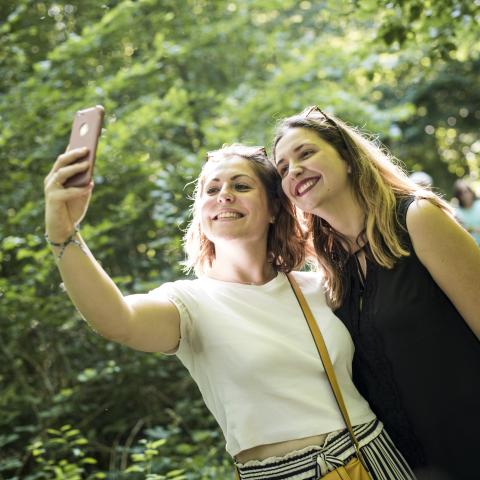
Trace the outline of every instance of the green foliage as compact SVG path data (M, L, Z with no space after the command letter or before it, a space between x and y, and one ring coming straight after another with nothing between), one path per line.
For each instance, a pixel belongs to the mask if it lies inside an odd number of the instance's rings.
M96 465L97 461L93 458L87 455L86 449L88 444L88 440L80 434L79 430L74 428L70 425L62 425L59 430L53 429L48 429L45 441L39 439L30 444L27 449L37 465L35 478L43 478L47 479L52 478L58 479L79 480L83 478L106 478L99 473L88 475L87 470L88 466Z
M388 45L397 45L401 48L407 44L426 46L430 57L448 60L454 52L476 37L473 33L480 14L480 6L478 2L466 0L394 0L386 2L378 0L359 0L355 2L365 11L370 13L383 6L377 37L381 39Z
M447 0L429 1L331 0L295 2L291 0L185 0L128 0L53 2L3 0L0 5L0 198L3 215L0 225L0 353L0 478L33 480L47 478L122 478L217 479L231 476L231 463L224 451L222 436L183 367L174 358L131 351L101 339L88 329L63 292L53 259L43 241L43 180L54 160L65 148L74 110L99 103L106 107L106 120L97 157L93 200L82 230L88 245L124 293L143 292L181 275L181 230L186 225L193 186L183 187L196 177L206 151L234 141L269 145L276 119L314 103L379 136L410 169L425 169L446 194L456 176L479 177L480 68L478 35L473 27L479 18L479 1Z

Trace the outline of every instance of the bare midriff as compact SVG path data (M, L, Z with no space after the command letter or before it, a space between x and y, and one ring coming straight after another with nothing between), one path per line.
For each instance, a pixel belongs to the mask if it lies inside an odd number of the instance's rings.
M264 460L271 457L281 457L293 451L300 450L309 446L321 446L323 445L328 434L323 434L319 435L313 436L303 438L270 444L256 446L246 450L244 450L235 456L236 461L243 464L251 460Z

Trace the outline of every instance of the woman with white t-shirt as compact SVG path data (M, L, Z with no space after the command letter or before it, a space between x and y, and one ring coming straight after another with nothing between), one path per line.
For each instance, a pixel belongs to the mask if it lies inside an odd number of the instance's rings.
M93 185L78 188L62 186L69 177L87 168L86 162L71 163L85 155L85 150L73 150L59 156L45 180L46 232L65 286L72 301L94 330L109 339L142 351L176 354L198 384L206 404L223 430L227 450L234 459L241 479L317 479L351 459L355 453L306 322L285 274L304 262L304 241L293 212L279 188L279 179L263 148L234 145L211 153L198 179L192 220L186 236L185 245L189 266L195 269L198 278L167 283L149 293L124 296L91 254L75 227L87 211ZM348 331L326 305L320 274L295 271L294 276L303 291L323 334L361 450L374 480L413 479L413 473L351 381L351 365L354 349Z

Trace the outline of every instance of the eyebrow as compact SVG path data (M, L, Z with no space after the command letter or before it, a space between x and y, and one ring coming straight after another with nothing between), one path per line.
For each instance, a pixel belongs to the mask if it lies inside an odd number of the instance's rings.
M312 143L307 142L301 144L295 148L294 147L293 153L296 153L306 146L316 146ZM277 167L281 164L286 161L285 158L281 158L275 165Z
M230 176L230 180L235 180L241 177L246 177L251 180L254 181L256 180L252 177L246 174L237 174L231 177ZM218 178L214 178L207 181L210 182L217 182L221 180Z

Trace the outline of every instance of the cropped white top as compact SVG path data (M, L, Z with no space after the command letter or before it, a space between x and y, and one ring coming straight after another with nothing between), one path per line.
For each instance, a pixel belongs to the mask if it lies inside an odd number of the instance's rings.
M346 428L332 392L308 326L285 274L279 273L272 281L260 286L225 282L204 277L193 280L182 280L165 284L149 293L166 296L177 306L181 320L181 339L176 354L198 385L207 406L219 424L225 436L227 451L233 456L244 450L257 446L322 434ZM375 416L354 386L351 379L351 369L354 347L348 331L327 305L320 274L308 272L293 272L306 298L323 334L352 423L356 425L373 420Z

